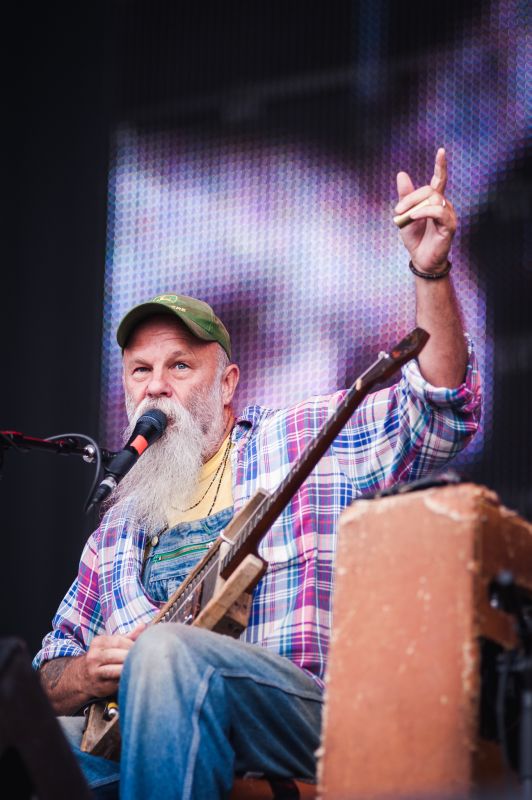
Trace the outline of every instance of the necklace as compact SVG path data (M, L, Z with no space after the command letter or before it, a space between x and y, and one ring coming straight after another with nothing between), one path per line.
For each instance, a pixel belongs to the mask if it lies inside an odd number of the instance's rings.
M182 514L183 513L187 512L197 507L204 500L219 474L218 486L217 486L213 501L206 516L210 516L216 502L221 486L231 447L231 437L229 436L222 461L219 464L207 488L202 496L196 503L185 509L181 509Z

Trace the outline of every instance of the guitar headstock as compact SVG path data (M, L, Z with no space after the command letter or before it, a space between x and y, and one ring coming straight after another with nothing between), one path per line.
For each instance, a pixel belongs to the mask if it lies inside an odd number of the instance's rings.
M389 356L397 366L401 366L405 363L418 355L425 345L430 337L428 333L420 327L417 327L405 337L390 351Z
M356 388L360 390L376 383L382 382L392 375L406 363L417 356L421 351L430 337L428 333L420 327L416 327L399 342L387 352L381 352L375 362L360 376L356 382Z

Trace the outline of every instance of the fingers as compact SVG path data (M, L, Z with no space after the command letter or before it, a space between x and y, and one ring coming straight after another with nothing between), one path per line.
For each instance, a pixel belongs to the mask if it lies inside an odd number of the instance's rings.
M396 214L401 214L412 208L416 205L424 201L425 205L431 204L436 205L441 205L443 197L441 194L437 193L429 186L424 186L411 192L397 203L395 207Z
M435 160L434 173L430 183L431 188L443 195L444 193L447 181L447 165L445 149L441 146L437 152Z
M141 623L134 629L129 633L127 635L128 638L133 642L137 640L137 639L140 635L146 628L147 627L146 623Z
M424 205L428 205L430 200L433 205L438 205L442 202L447 180L447 167L446 156L444 148L439 148L436 155L433 176L429 184L416 189L407 173L402 171L397 174L397 186L399 201L395 208L395 213L398 215L404 214L407 210L424 201Z
M94 695L101 697L116 691L125 660L134 643L126 635L101 635L94 638L85 657L86 665L86 685Z
M128 636L122 635L101 635L94 638L87 653L87 659L89 667L93 670L98 670L101 666L120 665L120 670L129 651L134 643Z
M404 227L413 221L410 210L400 214L393 217L393 221L400 229ZM425 199L419 203L414 206L411 210L416 210L430 204L430 199Z
M400 228L404 227L415 220L423 218L423 216L416 213L428 207L437 208L445 208L448 202L440 195L430 191L430 187L421 187L423 188L412 193L404 200L397 204L396 209L397 214L393 218L393 222ZM428 197L426 190L429 190Z
M410 219L414 221L421 219L432 219L440 226L453 233L457 226L456 217L454 210L448 200L444 207L442 204L436 205L427 205L413 209L409 213Z
M98 651L98 663L107 665L112 664L120 665L123 664L128 654L128 649L118 648L107 648Z
M123 664L128 653L136 640L146 628L146 624L142 623L130 632L126 634L104 635L96 636L91 643L87 655L88 659L94 664L98 665L105 664Z
M122 670L122 666L116 666L108 665L99 669L97 673L91 675L91 679L84 686L93 697L107 697L117 693Z
M399 172L396 179L397 185L397 190L399 198L401 199L405 197L414 191L414 186L409 176L406 172Z
M123 665L111 664L106 664L99 667L97 672L94 674L93 679L96 685L101 685L110 681L118 682L122 671Z
M118 684L125 660L136 639L140 636L147 626L143 623L127 634L101 635L94 637L84 658L84 682L89 691L97 697L102 697L113 693L118 689Z
M132 647L133 643L130 637L134 631L129 634L99 635L94 638L88 650L103 650L111 648L128 650Z

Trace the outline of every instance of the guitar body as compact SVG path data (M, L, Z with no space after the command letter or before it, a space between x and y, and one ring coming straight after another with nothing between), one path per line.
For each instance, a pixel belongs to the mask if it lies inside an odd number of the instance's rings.
M87 721L81 744L81 750L111 760L118 761L120 757L121 741L118 720L118 713L109 719L109 698L91 703L87 715Z
M268 564L255 554L248 554L228 578L224 579L212 568L207 580L194 585L194 578L208 561L216 559L217 566L221 555L225 555L231 548L230 542L235 541L254 513L269 496L264 490L259 489L242 510L236 514L223 533L224 541L219 540L214 558L210 551L195 568L158 613L152 623L171 621L181 622L238 638L248 624L252 600L252 591L266 570ZM90 704L80 750L112 760L118 761L120 756L120 737L118 708L114 700L107 698ZM206 597L207 582L215 586L210 598ZM178 603L180 612L177 619L172 616ZM215 582L211 577L214 570Z

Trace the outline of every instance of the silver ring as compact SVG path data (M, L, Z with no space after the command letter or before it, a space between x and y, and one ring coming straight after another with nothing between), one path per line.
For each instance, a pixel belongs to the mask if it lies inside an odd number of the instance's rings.
M441 204L443 208L444 206L445 208L446 204L445 198L444 200L443 198Z

